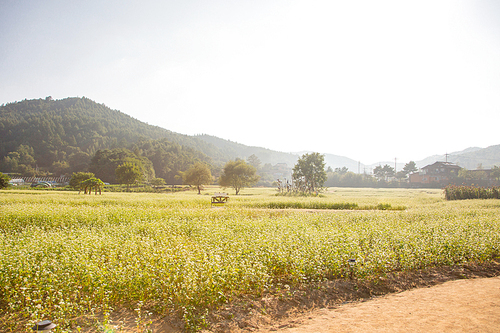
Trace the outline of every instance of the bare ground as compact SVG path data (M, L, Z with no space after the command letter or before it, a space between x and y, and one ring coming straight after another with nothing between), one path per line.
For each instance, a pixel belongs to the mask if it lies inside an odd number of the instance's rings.
M284 288L279 292L274 292L258 297L241 297L211 313L207 319L208 326L202 332L369 332L500 332L500 261L495 260L488 263L436 268L404 273L398 272L370 280L335 280L297 288ZM143 324L138 325L136 314L132 311L122 309L114 313L111 318L114 324L120 323L120 332L137 332L145 330L146 326L154 332L183 332L182 324L178 316L153 316L143 319Z
M440 316L446 313L451 316L461 315L465 321L471 321L469 317L463 317L464 313L469 313L474 319L477 308L494 312L500 319L500 278L486 279L500 276L500 261L493 261L482 265L474 264L459 266L435 268L413 272L388 274L387 276L369 281L343 280L328 281L307 289L290 290L283 292L281 296L269 296L256 300L249 300L236 307L220 311L209 331L218 332L269 332L273 331L294 332L367 332L371 331L424 332L430 331L441 332L451 331L447 329L411 329L405 330L405 326L392 326L383 323L391 321L395 325L399 323L413 322L417 325L422 322L428 320L430 314L438 312L437 307L444 311ZM224 320L228 312L234 312L233 320ZM494 332L500 332L499 319L491 322L497 325ZM357 329L357 325L363 322L370 325ZM489 332L492 330L476 330L476 332ZM412 310L408 305L420 311ZM347 311L347 314L338 314Z
M284 326L265 328L257 332L268 332L277 331L290 333L295 332L311 333L316 332L481 332L500 332L500 277L475 279L449 281L433 287L415 289L395 294L391 294L361 303L357 302L340 306L333 309L321 309L313 311L305 316L300 316Z

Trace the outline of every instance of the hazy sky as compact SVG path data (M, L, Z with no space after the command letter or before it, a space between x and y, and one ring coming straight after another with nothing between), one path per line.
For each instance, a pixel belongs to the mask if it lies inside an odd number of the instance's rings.
M433 154L443 154L475 146L483 147L500 144L500 0L398 1L229 0L135 1L0 0L0 104L28 99L50 96L56 99L84 96L143 121L183 134L208 134L244 144L288 152L305 150L343 155L367 164L397 158L399 162L418 160Z

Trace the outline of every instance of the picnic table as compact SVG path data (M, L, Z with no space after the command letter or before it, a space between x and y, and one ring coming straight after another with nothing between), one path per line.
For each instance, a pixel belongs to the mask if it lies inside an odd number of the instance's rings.
M211 198L211 205L214 206L223 206L229 199L229 197L227 193L215 193Z

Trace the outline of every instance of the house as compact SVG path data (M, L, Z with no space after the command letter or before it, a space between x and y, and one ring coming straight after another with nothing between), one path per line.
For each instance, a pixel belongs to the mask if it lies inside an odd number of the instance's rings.
M458 176L459 170L462 168L455 164L448 162L434 162L436 163L421 168L420 172L414 173L409 175L409 180L410 184L433 184L446 185L453 182Z

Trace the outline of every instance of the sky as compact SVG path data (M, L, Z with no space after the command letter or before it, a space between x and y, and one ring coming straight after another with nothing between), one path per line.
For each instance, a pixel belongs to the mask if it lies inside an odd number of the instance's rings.
M499 144L500 98L500 0L345 1L286 0L134 1L0 0L0 104L51 96L55 99L84 96L147 123L188 135L207 134L251 146L257 146L284 152L311 151L345 156L366 164L382 161L417 161L431 155L450 153L472 147L485 147Z

